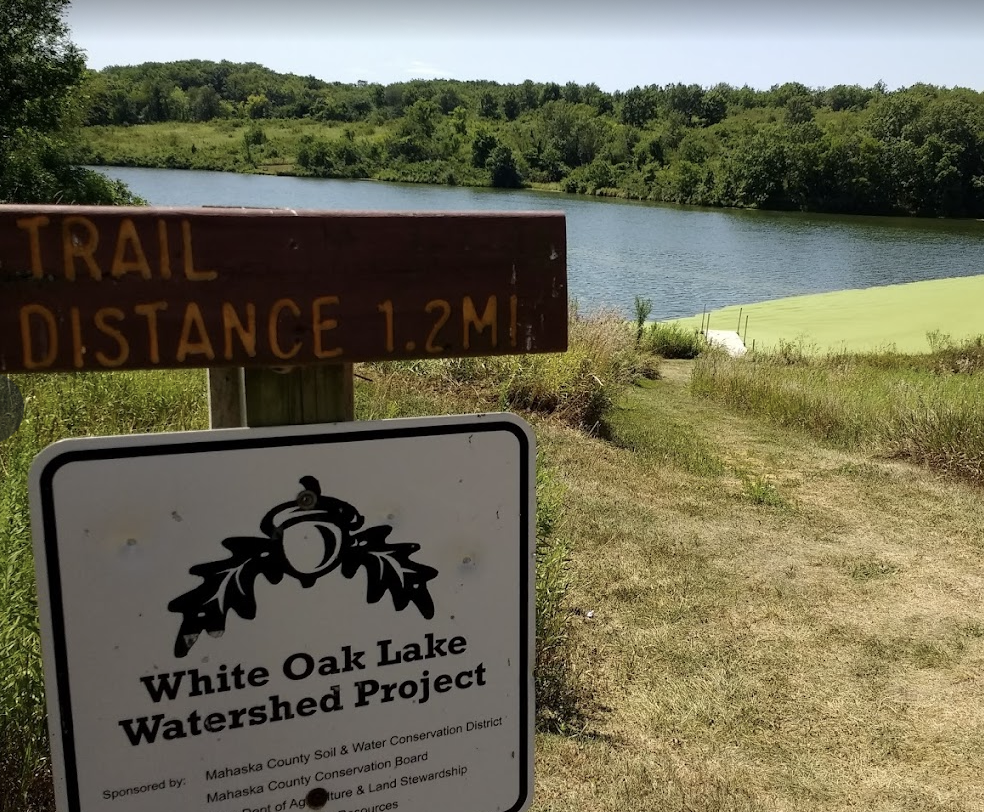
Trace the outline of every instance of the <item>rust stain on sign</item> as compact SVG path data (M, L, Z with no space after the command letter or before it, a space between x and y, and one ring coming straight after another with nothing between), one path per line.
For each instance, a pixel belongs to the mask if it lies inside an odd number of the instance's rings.
M303 365L325 361L360 361L561 351L567 347L566 223L563 213L383 213L204 208L194 209L0 205L0 371L63 371L89 369Z

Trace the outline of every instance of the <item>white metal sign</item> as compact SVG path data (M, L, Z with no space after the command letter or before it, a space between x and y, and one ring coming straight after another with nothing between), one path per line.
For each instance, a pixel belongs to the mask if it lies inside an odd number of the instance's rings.
M245 429L61 441L43 451L32 468L31 492L49 715L58 807L65 812L280 812L322 808L331 812L521 812L532 797L532 742L534 439L526 423L509 414L262 429Z

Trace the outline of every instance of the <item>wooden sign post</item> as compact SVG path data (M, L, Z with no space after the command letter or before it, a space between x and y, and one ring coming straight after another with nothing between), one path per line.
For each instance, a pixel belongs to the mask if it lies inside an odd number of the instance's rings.
M7 206L0 206L0 372L28 372L209 367L213 427L321 422L352 418L351 367L352 362L563 351L567 340L566 236L563 213L329 213L286 210Z

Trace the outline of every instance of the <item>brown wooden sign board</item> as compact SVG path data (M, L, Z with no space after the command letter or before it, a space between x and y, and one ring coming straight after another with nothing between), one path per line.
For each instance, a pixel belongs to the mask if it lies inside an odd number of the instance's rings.
M551 352L567 348L566 224L563 213L378 213L206 208L200 209L0 205L0 372L243 366L285 367L318 363Z

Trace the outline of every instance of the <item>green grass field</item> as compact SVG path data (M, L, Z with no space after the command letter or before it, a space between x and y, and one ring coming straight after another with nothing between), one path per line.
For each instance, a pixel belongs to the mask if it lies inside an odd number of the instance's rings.
M893 347L903 353L928 351L927 334L936 330L958 341L984 332L984 317L978 304L984 301L984 275L980 275L786 298L740 306L730 306L710 312L710 329L737 330L741 311L741 332L750 348L755 341L756 350L775 348L781 341L802 342L805 348L821 352L847 350L859 353ZM702 317L698 315L673 322L689 328L700 329ZM749 319L745 333L745 316Z
M343 138L347 132L354 138L378 138L377 128L365 123L335 125L312 121L290 120L265 120L260 122L233 120L218 120L208 123L179 123L155 124L126 127L91 127L85 129L84 160L100 165L195 169L293 175L299 172L294 162L304 135L328 142ZM246 148L243 137L254 128L262 132L263 142Z

